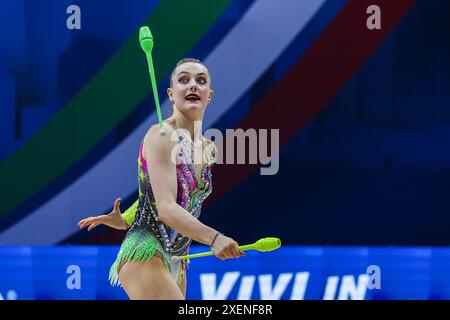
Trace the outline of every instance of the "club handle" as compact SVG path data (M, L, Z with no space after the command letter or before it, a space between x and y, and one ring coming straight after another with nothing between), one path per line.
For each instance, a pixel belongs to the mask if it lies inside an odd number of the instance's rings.
M160 104L159 99L156 82L154 69L153 64L152 56L151 53L146 53L147 60L149 69L149 71L151 82L156 107L158 119L160 126L161 130L162 128L162 117L160 109Z
M212 251L207 251L209 252L205 252L188 255L184 256L180 256L179 259L187 259L196 258L213 255ZM255 249L254 248L254 244L248 244L250 245L245 245L239 246L240 251L249 250Z

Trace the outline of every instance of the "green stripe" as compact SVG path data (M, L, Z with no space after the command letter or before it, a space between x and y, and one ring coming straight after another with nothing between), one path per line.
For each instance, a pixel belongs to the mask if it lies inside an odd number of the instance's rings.
M139 104L151 93L151 85L147 69L145 56L138 43L138 29L130 38L81 90L53 119L11 156L0 164L1 197L0 216L15 208L22 202L35 194L64 172L91 149ZM149 16L143 24L149 26L155 38L155 45L153 53L157 81L161 80L172 69L173 65L191 49L226 9L232 0L198 0L194 1L174 0L164 0ZM149 104L149 113L153 106ZM78 67L74 65L74 71Z

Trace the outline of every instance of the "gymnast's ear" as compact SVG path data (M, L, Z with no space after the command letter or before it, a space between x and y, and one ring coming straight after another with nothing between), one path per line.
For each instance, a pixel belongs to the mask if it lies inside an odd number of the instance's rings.
M167 94L169 98L169 100L173 103L174 103L173 94L173 90L170 86L168 89L167 87Z
M214 90L211 89L209 93L208 102L210 102L214 94Z

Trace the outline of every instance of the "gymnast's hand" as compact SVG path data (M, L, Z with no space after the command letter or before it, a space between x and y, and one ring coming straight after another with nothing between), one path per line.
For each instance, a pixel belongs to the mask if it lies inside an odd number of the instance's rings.
M232 258L238 258L246 254L240 251L238 243L231 238L230 238L221 234L216 238L211 249L215 256L222 260Z
M78 223L79 228L82 229L88 225L88 231L90 231L97 226L103 224L116 229L124 230L128 228L127 224L124 220L121 215L120 207L120 203L121 199L119 198L115 200L113 210L109 214L105 215L101 215L94 217L89 217L82 220Z

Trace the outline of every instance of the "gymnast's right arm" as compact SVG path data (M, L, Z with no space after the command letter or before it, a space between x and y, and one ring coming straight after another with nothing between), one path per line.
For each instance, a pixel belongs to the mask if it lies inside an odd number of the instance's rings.
M213 253L220 259L232 258L236 258L243 255L238 247L238 243L232 239L223 235L217 236L218 232L212 228L202 223L176 202L177 192L177 184L176 165L172 155L178 150L179 146L176 142L171 139L174 129L164 123L167 134L163 136L160 135L159 126L155 125L148 131L144 139L144 156L148 164L148 172L153 193L155 198L158 215L159 220L178 232L200 243L208 245L215 239L213 246L211 248Z
M125 230L131 225L134 219L135 214L138 203L138 199L122 216L120 209L120 203L121 199L119 198L115 200L113 210L109 214L105 215L101 215L93 217L89 217L81 220L78 224L79 228L82 229L87 226L89 228L86 230L90 231L97 226L103 224L116 229Z

